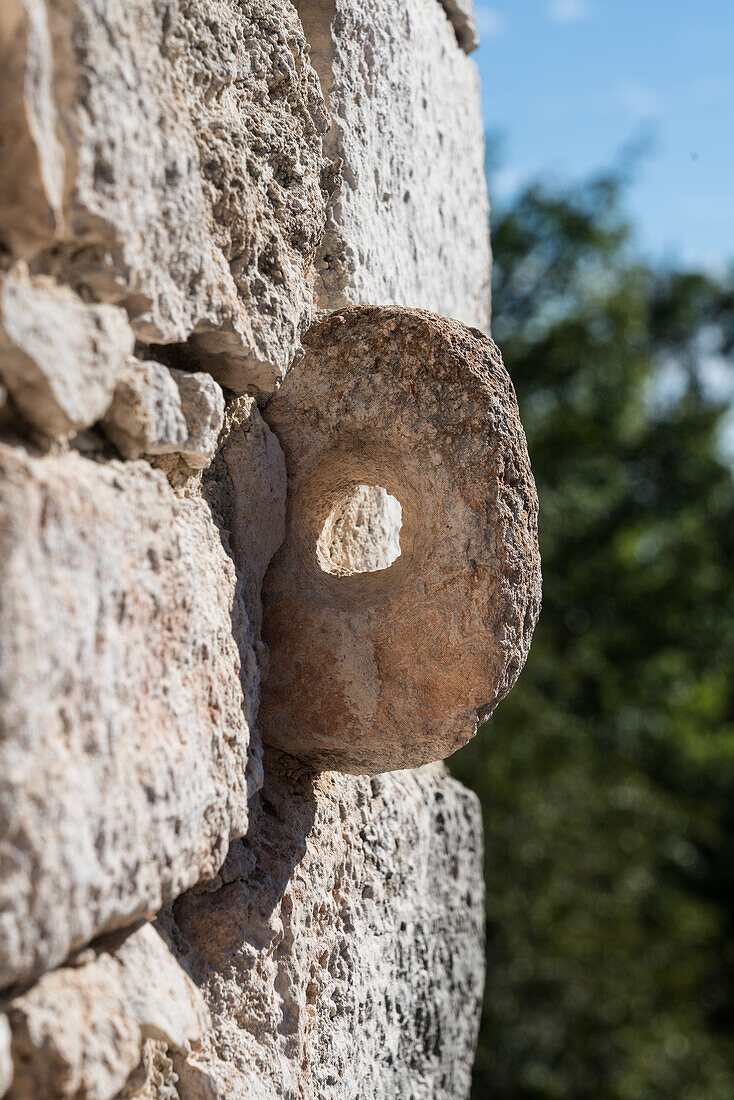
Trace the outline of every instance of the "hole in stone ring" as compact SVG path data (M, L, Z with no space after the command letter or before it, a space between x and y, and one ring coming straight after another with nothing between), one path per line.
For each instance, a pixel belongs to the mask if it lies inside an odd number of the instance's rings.
M402 522L402 510L399 501L380 486L358 484L338 501L325 521L317 545L317 559L322 570L333 575L342 576L380 571L389 568L401 554L400 533Z

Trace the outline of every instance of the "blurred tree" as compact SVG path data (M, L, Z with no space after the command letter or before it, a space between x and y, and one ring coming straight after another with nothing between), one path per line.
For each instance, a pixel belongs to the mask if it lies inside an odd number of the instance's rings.
M451 759L452 771L482 796L486 829L487 985L473 1096L486 1100L732 1100L734 1092L734 478L721 449L721 431L728 409L712 395L710 382L725 371L734 345L734 278L650 268L636 258L621 204L624 170L570 189L532 186L494 220L494 333L517 389L540 497L545 604L528 663L516 688L472 744Z

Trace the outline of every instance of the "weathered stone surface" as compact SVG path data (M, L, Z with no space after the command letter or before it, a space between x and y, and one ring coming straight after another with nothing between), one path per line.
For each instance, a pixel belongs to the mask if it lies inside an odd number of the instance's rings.
M101 426L124 458L135 459L145 454L154 455L181 452L189 435L189 431L182 407L179 388L170 370L162 364L151 361L141 361L131 358L117 383L112 401Z
M208 373L171 370L157 362L141 362L131 358L117 385L112 402L103 421L104 431L124 457L131 459L143 456L180 455L189 467L196 470L206 468L213 458L224 420L225 403L221 388Z
M115 1100L197 1100L197 1096L190 1094L180 1094L178 1087L178 1075L175 1071L173 1061L174 1055L164 1043L151 1040L146 1040L143 1046L143 1052L141 1061ZM201 1100L209 1100L205 1095Z
M271 752L266 755L266 785L256 802L247 839L234 843L211 893L188 892L159 921L189 973L208 999L214 1024L198 1050L177 1065L181 1096L211 1100L352 1100L356 1097L385 1100L408 1096L457 1100L467 1096L483 983L483 904L481 876L481 815L477 800L436 765L420 771L368 778L311 773L290 757Z
M18 265L12 272L0 277L0 375L12 394L16 405L28 422L47 435L67 435L92 425L104 414L111 401L117 380L133 349L134 336L123 310L109 305L90 306L81 301L73 292L44 277L31 278L25 265Z
M458 41L464 51L468 54L478 47L479 39L472 0L440 0L443 7L454 29Z
M144 1040L154 1040L185 1055L210 1025L210 1018L202 996L159 935L150 925L144 925L117 945L100 947L76 967L67 967L45 974L29 991L11 1000L7 1007L12 1029L12 1055L16 1066L10 1100L40 1100L44 1097L112 1100L144 1056Z
M285 541L273 560L265 580L263 637L270 649L270 673L263 687L259 719L265 741L320 766L370 773L418 765L447 756L467 742L513 685L525 661L540 605L540 569L537 538L537 498L513 387L496 346L478 331L424 312L390 307L354 307L332 314L309 331L304 362L292 371L264 413L285 451L289 482ZM326 518L361 485L380 485L402 505L401 555L389 570L340 576L319 543Z
M330 310L350 303L393 303L429 309L485 329L489 322L489 225L483 158L483 131L477 70L457 43L454 30L437 0L405 0L396 7L392 0L296 0L331 113L332 127L327 142L327 151L343 160L343 181L329 209L326 233L318 252L316 292L319 306Z
M66 1100L82 1096L94 1100L110 1100L123 1085L140 1058L142 1043L141 1031L129 1010L114 962L108 955L79 968L51 971L26 993L14 999L8 1007L13 1039L11 1049L14 1065L14 1077L9 1100L37 1100L50 1097Z
M9 1024L6 1016L0 1013L0 1097L5 1096L6 1092L9 1088L12 1080L13 1070L10 1047L11 1035Z
M325 525L320 540L321 547L329 562L329 571L335 573L371 572L388 568L400 554L399 534L402 523L402 510L400 504L383 489L375 486L359 486L352 494L343 499Z
M194 469L204 469L212 461L223 424L225 403L221 388L208 374L199 372L190 373L174 369L172 374L179 391L181 406L188 430L186 439L181 449L182 456L188 465Z
M149 923L125 939L111 954L120 969L120 979L132 1016L139 1026L144 1038L163 1042L170 1048L185 1053L190 1043L200 1039L211 1023L208 1011L199 991L171 953L159 934Z
M77 455L37 458L0 443L0 865L0 987L59 963L69 952L98 934L146 915L219 867L231 839L247 827L248 745L258 693L258 671L232 566L204 500L176 498L161 473L142 463L97 463Z
M226 532L241 583L244 602L255 637L259 639L262 617L261 591L263 579L272 556L281 544L285 533L286 477L285 459L278 440L263 419L253 398L245 396L236 401L229 411L225 437L205 483L205 492ZM260 657L265 660L266 655L260 645Z
M0 238L20 255L32 256L97 300L125 304L138 338L148 342L181 342L191 337L216 378L232 388L270 390L289 364L312 309L306 274L324 225L322 136L328 121L295 9L279 0L207 0L158 3L148 0L109 4L94 0L9 0L0 20L0 147L10 171L0 170Z
M53 48L47 6L44 0L4 0L0 7L0 238L11 242L20 255L30 255L61 231L65 166L65 152L57 131L58 118L53 89Z

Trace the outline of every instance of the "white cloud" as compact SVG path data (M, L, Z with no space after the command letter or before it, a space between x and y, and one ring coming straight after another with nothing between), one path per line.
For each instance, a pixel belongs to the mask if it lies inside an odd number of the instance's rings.
M641 119L656 117L661 113L662 103L658 94L648 86L639 81L631 79L620 83L617 95L618 101L624 108L636 118Z
M549 18L553 21L559 23L569 23L582 21L591 14L591 6L589 0L549 0L548 9Z
M502 32L504 24L501 16L494 8L484 3L479 3L475 5L475 17L480 38L482 37L487 38L496 36Z

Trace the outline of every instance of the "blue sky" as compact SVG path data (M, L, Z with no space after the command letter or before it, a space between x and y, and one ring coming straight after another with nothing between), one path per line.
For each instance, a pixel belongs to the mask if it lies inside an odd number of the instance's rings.
M485 126L504 135L503 167L494 184L494 200L502 200L530 176L575 178L612 162L619 149L642 134L652 135L652 148L630 193L629 209L639 228L642 247L653 257L716 267L734 258L734 0L524 0L474 0L483 44L474 55L482 76Z

